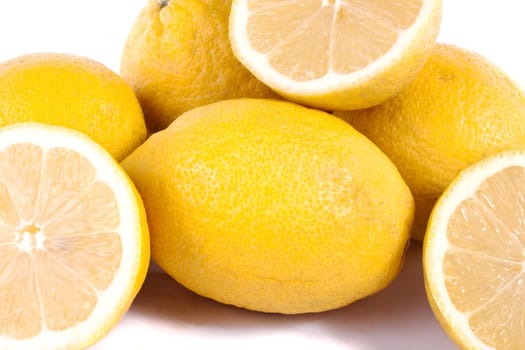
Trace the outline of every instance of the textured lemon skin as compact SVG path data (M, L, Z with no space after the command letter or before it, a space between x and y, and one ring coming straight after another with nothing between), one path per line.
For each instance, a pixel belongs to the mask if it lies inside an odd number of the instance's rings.
M102 64L88 58L60 53L36 53L18 57L0 64L0 127L19 122L37 122L71 128L86 134L106 149L116 160L121 160L146 139L147 132L141 107L131 87L118 75Z
M504 150L525 148L525 97L522 91L508 76L492 63L479 55L451 45L437 44L427 62L414 81L395 97L381 105L365 110L333 113L348 122L378 145L396 165L413 193L416 205L415 223L412 236L419 240L423 239L429 215L438 197L462 169L488 156Z
M182 115L166 129L153 135L121 163L136 185L144 201L150 227L153 259L169 274L189 289L223 303L265 312L290 313L318 312L343 306L380 290L388 285L400 270L413 216L413 200L408 188L393 164L376 146L346 123L324 112L313 110L288 102L265 99L233 99L197 108Z
M280 95L291 101L305 105L329 111L340 110L353 110L371 107L379 104L394 96L402 90L408 83L414 79L428 58L437 37L441 21L442 9L441 1L434 1L428 20L422 25L418 29L408 41L404 48L386 62L382 62L380 68L376 68L369 74L365 74L357 78L353 78L344 83L335 83L321 91L296 90L285 83L270 79L266 73L260 70L260 64L251 59L247 49L238 44L237 34L239 30L236 23L237 17L236 13L240 7L240 3L247 0L233 0L232 11L230 18L230 40L234 54L258 79L269 86Z
M137 18L126 40L121 59L121 75L131 84L143 107L148 126L152 131L166 128L174 119L187 110L209 103L225 99L239 97L276 97L277 95L251 75L233 55L228 38L228 23L231 1L225 0L208 0L168 1L166 7L160 7L157 0L149 0Z

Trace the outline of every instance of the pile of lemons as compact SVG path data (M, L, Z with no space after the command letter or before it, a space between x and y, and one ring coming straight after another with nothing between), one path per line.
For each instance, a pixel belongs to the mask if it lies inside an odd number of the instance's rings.
M123 317L143 283L151 256L162 269L190 290L220 302L256 311L289 314L319 312L341 307L385 289L399 273L410 238L424 242L423 259L428 301L448 334L464 349L518 349L525 333L522 327L525 231L525 93L497 67L474 52L436 42L441 18L441 0L365 1L356 0L288 1L254 0L149 0L133 25L122 54L120 75L87 58L59 53L31 54L0 63L0 260L0 314L0 349L82 349L102 338Z

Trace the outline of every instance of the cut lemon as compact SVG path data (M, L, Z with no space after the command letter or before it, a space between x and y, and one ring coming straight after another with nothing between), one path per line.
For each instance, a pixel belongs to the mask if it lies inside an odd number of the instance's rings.
M423 258L426 288L430 303L437 318L451 337L462 349L522 349L525 336L525 158L525 152L505 152L486 159L464 170L448 188L437 203L432 213L424 243Z
M286 0L282 1L268 0L233 0L230 18L230 40L235 55L256 77L280 94L293 101L328 110L360 109L376 105L395 95L418 73L428 56L437 36L441 17L441 0Z
M0 349L83 349L103 337L119 320L127 310L144 280L149 260L149 247L148 232L142 203L134 187L118 164L101 146L79 132L60 127L31 123L24 123L0 128Z

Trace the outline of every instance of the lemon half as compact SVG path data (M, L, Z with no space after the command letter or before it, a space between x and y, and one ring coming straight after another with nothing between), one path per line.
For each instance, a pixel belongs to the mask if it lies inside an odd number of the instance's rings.
M229 29L231 42L234 54L257 78L290 100L326 110L337 110L358 109L376 105L398 93L418 72L428 56L437 36L441 17L441 0L406 0L384 1L354 0L293 0L279 1L257 0L233 0Z
M525 305L525 152L510 151L487 158L464 170L452 183L438 201L432 213L424 242L423 258L425 281L430 304L443 327L462 349L522 349L525 336L524 321Z
M129 307L144 280L149 260L149 242L144 209L136 190L120 167L103 148L79 132L60 127L29 123L0 128L0 307L0 348L21 350L30 349L83 349L100 339L117 323Z

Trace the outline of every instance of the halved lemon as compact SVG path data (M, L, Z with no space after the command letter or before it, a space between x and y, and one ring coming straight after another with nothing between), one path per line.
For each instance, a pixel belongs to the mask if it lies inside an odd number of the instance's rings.
M525 336L525 153L515 151L502 153L484 160L464 170L448 188L437 203L432 213L424 242L423 259L425 280L429 301L437 318L451 337L462 349L523 349Z
M83 349L103 337L120 319L127 310L144 280L149 260L149 241L144 209L136 190L119 165L103 148L83 134L65 128L32 123L22 123L0 129L0 349L68 349Z
M441 0L233 0L230 18L229 34L234 54L256 77L278 93L293 101L328 110L340 110L359 109L376 105L397 94L419 71L426 60L438 34L441 17Z

